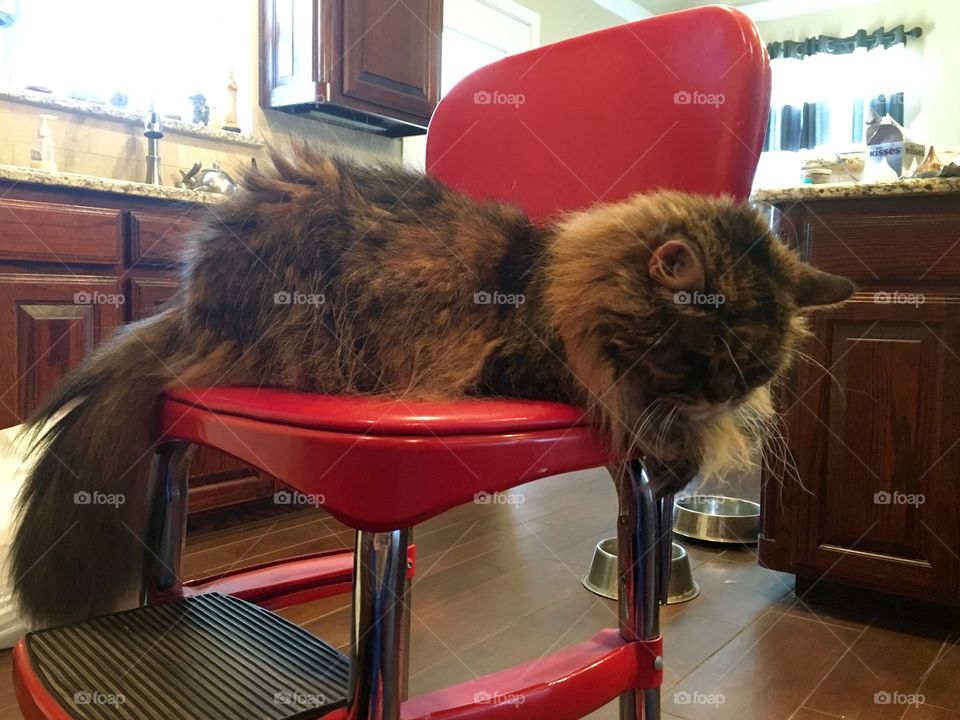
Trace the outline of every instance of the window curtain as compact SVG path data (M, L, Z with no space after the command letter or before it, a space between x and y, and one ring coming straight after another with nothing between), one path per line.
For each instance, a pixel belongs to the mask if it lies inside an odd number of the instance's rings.
M904 124L906 94L910 85L915 57L907 47L907 39L921 37L920 27L905 32L902 25L887 32L882 27L871 33L861 30L849 38L838 38L822 35L799 42L791 41L770 43L767 47L771 57L772 85L771 107L764 150L796 151L825 145L843 147L864 142L864 125L873 118L890 114L899 124Z

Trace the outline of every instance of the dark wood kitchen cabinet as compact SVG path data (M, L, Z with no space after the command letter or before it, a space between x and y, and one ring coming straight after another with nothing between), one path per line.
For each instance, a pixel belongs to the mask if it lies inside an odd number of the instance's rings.
M921 194L880 198L823 199L781 203L789 242L821 269L848 275L860 288L852 301L839 309L812 316L812 336L805 349L812 361L800 363L780 395L788 445L802 485L775 466L765 471L759 553L762 565L798 575L799 588L823 582L852 586L942 603L960 604L960 332L960 194Z
M122 307L118 304L76 302L85 296L120 297L122 293L119 278L90 275L62 276L53 274L12 272L0 274L0 398L0 428L20 423L38 404L64 374L78 363L93 347L112 333L123 322Z
M442 20L442 0L408 0L399 3L392 0L260 0L261 79L261 107L297 112L319 111L394 136L423 134L439 98Z
M186 233L207 211L206 206L80 190L55 189L0 180L0 428L21 423L66 373L125 322L137 321L157 311L176 291L179 284L178 271ZM266 497L274 492L274 482L220 452L200 448L191 466L190 510L196 512Z

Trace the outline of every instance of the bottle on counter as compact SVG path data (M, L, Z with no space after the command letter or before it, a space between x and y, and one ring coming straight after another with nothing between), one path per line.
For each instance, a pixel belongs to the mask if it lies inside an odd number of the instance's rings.
M55 157L55 144L47 121L57 120L56 116L45 114L41 114L36 140L31 151L31 168L54 172L58 170Z

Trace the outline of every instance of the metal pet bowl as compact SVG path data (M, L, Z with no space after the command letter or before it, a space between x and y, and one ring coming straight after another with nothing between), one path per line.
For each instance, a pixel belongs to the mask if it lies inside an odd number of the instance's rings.
M617 558L618 546L616 538L608 538L598 542L589 571L582 578L582 583L589 590L603 597L615 600L618 598L618 565ZM668 604L675 604L685 602L698 596L700 591L699 586L694 582L691 571L689 558L685 548L677 543L672 544L671 574L669 583Z
M708 496L695 495L676 499L675 505L675 519L674 532L685 537L717 543L754 543L758 541L760 508L758 503L746 500L721 496Z

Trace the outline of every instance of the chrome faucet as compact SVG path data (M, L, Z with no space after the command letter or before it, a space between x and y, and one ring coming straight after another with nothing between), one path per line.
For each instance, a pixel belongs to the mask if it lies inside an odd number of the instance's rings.
M155 107L151 107L146 116L144 134L147 139L146 172L145 184L162 185L160 167L159 140L163 137L161 117Z

